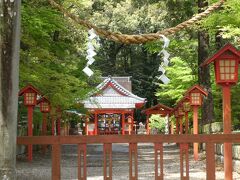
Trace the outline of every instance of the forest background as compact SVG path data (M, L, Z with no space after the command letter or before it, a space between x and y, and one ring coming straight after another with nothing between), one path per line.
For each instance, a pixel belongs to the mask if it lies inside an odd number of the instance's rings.
M201 112L202 124L217 121L222 121L222 101L220 88L215 85L214 73L213 68L198 68L200 64L208 57L222 47L225 43L230 42L238 48L240 44L240 0L229 0L219 9L203 20L185 30L167 37L171 40L168 51L171 55L170 65L167 69L167 75L171 80L169 84L165 85L155 77L159 75L158 68L162 58L157 55L162 48L162 40L139 45L127 45L107 40L100 37L100 46L95 57L96 61L91 67L94 71L94 75L88 78L82 71L87 62L86 58L87 42L87 29L70 20L51 6L47 0L22 0L22 27L20 63L20 88L30 83L37 87L45 96L49 98L53 107L59 106L63 109L74 109L80 112L85 112L81 104L76 104L76 99L84 99L89 91L95 88L100 81L99 76L132 76L133 92L138 96L148 98L145 107L149 107L159 102L172 107L182 96L186 89L197 83L202 85L211 94L205 99ZM197 13L202 11L218 0L186 0L182 1L172 0L55 0L70 12L76 14L81 18L89 21L97 26L111 31L132 34L154 33L165 28L172 27L190 18ZM232 90L232 111L235 130L239 128L240 110L239 82ZM140 112L136 112L138 121L144 121L144 117L140 116Z

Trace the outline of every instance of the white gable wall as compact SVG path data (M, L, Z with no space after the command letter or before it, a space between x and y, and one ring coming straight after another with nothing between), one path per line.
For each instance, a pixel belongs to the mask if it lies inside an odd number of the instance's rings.
M102 92L102 96L109 97L118 97L123 95L120 94L115 90L111 87L110 86L108 87Z

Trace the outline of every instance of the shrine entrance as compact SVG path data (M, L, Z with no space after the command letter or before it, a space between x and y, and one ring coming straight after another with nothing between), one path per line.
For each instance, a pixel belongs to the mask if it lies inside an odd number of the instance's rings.
M90 97L82 102L87 110L89 114L86 119L85 124L85 129L86 135L97 135L120 134L135 134L134 123L134 110L143 106L145 102L145 98L138 97L132 93L132 85L130 77L114 77L108 76L110 77L103 77L103 82L96 87L97 91L93 92Z
M121 114L99 114L98 117L98 133L99 135L112 134L120 134L121 126Z

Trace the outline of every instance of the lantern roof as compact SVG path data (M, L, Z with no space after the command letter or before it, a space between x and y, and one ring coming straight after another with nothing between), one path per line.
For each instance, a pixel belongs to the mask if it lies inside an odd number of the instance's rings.
M200 67L205 66L213 62L221 57L221 55L222 55L227 52L228 52L229 57L230 56L234 56L240 58L240 51L237 50L232 44L228 43L211 57L204 61L200 66Z
M178 107L183 103L186 101L189 101L190 99L188 95L185 95L181 100L177 102L177 106L175 107ZM186 92L186 94L187 94L187 93Z
M173 109L163 104L159 104L161 103L158 104L150 108L143 110L142 113L151 114L161 114L165 115L170 114L171 111L173 111Z
M140 105L144 105L145 101L146 102L145 98L142 98L134 94L128 90L115 80L114 77L109 76L108 78L104 79L102 83L99 84L96 88L95 92L93 92L89 95L90 97L83 101L84 107L90 109L134 109L140 107Z
M19 92L19 96L21 96L26 92L31 91L31 90L40 95L41 95L40 91L30 84L28 84L28 85L22 88Z
M205 96L209 95L208 94L204 89L204 88L199 85L195 85L193 86L187 90L188 91L184 94L186 95L190 93L195 90L197 90Z
M47 99L49 98L47 98L43 96L44 97L40 97L42 98L38 100L37 103L38 104L42 102L46 102L50 104L50 101Z

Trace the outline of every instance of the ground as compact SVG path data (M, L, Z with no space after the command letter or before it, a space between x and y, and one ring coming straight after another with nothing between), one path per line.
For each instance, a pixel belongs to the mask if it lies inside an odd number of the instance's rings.
M46 180L51 179L51 157L49 151L45 156L40 153L36 152L34 154L33 161L30 163L25 160L25 157L19 157L17 161L17 180ZM139 180L154 180L154 152L152 144L138 144L138 172ZM129 179L128 145L129 144L113 144L113 180L125 180ZM93 144L95 145L87 145L87 170L88 180L103 180L103 168L102 145ZM176 180L180 179L179 147L175 144L164 144L164 179L169 180ZM77 145L63 145L62 148L61 175L61 179L66 180L70 180L77 179ZM204 154L200 154L200 161L194 161L191 152L190 155L190 179L198 180L202 180L206 179L206 174ZM223 168L221 164L217 164L216 171L216 180L224 180ZM240 175L234 172L234 180L240 179Z

